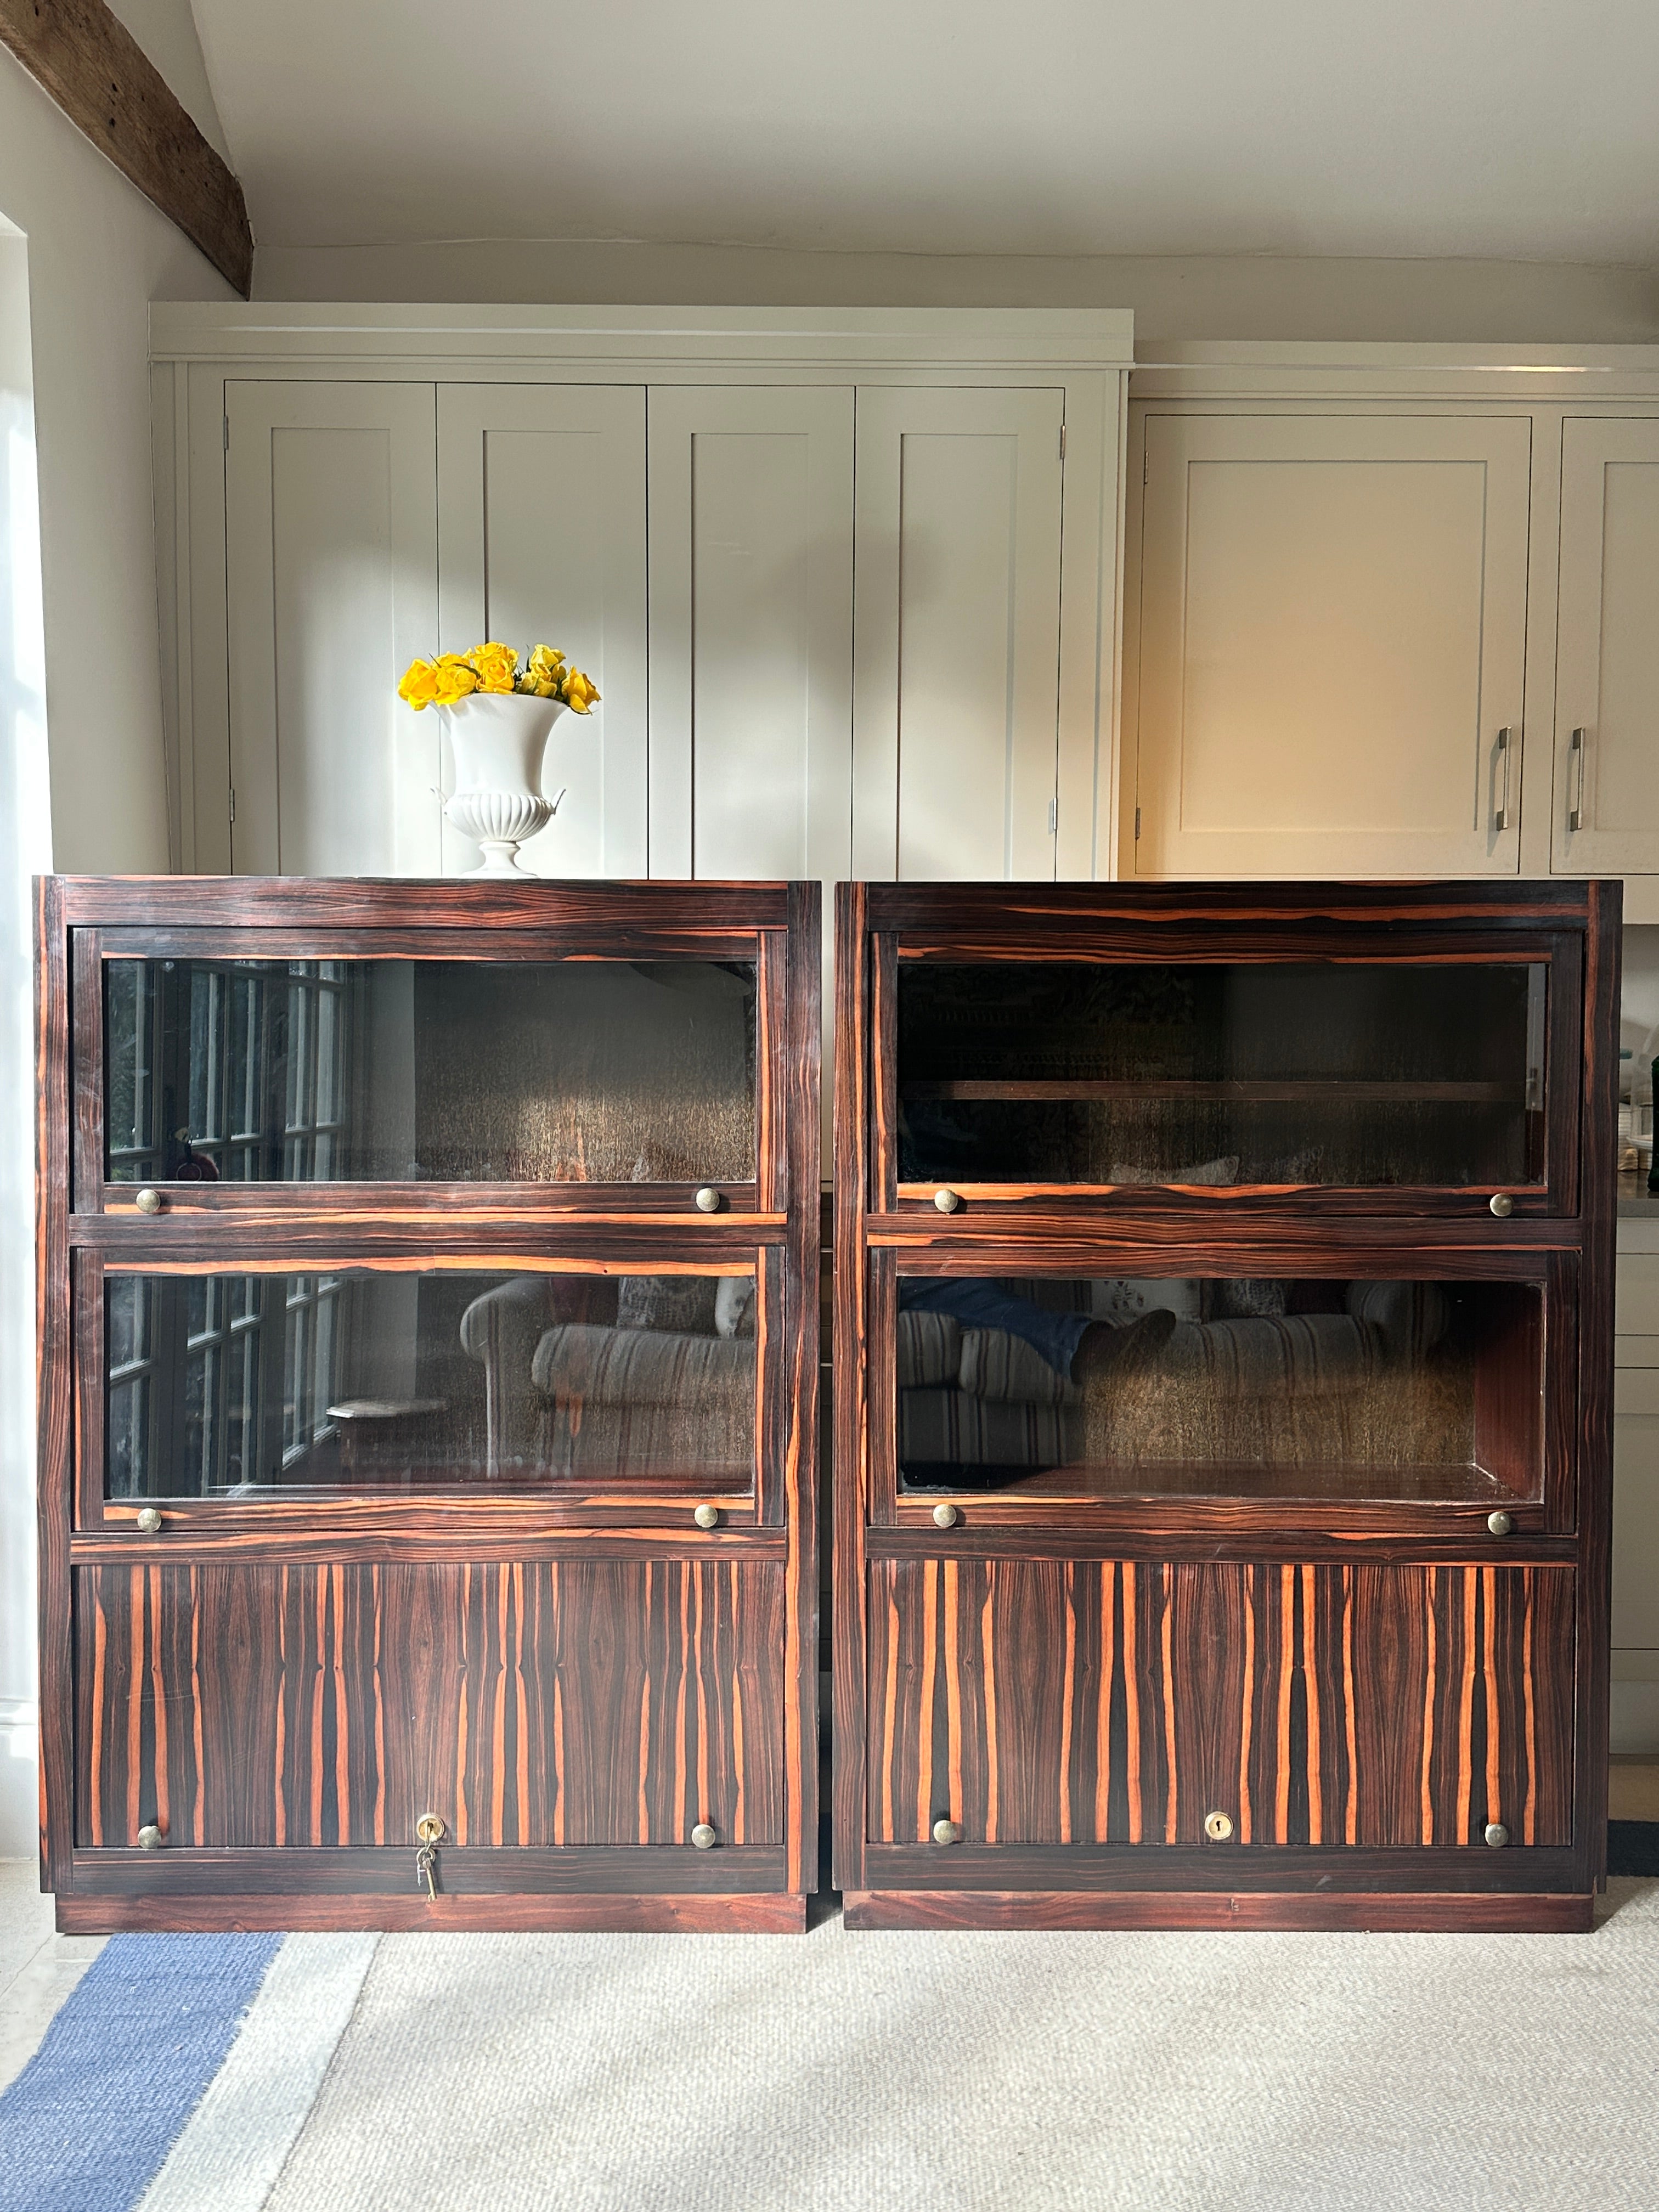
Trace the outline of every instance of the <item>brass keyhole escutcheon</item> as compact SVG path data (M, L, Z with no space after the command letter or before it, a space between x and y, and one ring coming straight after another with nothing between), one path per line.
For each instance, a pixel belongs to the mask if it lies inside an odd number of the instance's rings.
M1234 1824L1231 1816L1220 1810L1213 1810L1206 1815L1204 1823L1205 1834L1212 1841L1223 1842L1231 1839L1234 1831Z
M447 1824L441 1816L429 1813L418 1818L416 1830L418 1842L429 1847L441 1843L447 1833Z

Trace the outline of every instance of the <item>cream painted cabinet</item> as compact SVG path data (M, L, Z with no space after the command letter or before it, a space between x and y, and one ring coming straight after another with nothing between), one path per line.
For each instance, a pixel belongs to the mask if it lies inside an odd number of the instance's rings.
M853 678L854 393L851 386L653 388L649 392L650 612L649 866L652 875L726 878L819 877L830 884L848 872L850 850L851 691Z
M1587 876L1659 873L1659 419L1567 419L1563 428L1552 866L1556 872Z
M525 855L539 873L697 878L1052 877L1110 868L1099 836L1103 794L1115 791L1118 566L1130 319L1104 311L258 308L158 306L151 325L164 681L179 857L185 867L338 874L456 874L477 855L442 818L451 769L437 716L404 708L395 688L410 659L488 638L560 645L599 685L599 711L556 724L543 775L561 810Z
M1125 840L1135 874L1202 878L1513 875L1519 871L1521 739L1525 686L1531 427L1526 416L1344 413L1161 413L1149 407L1144 421L1136 679L1127 732L1139 832Z
M1063 391L1049 388L955 390L862 387L858 392L855 718L854 740L854 873L866 879L1052 879L1055 872L1060 613Z
M545 639L594 679L601 699L585 719L567 713L555 726L543 769L547 795L564 794L552 823L524 848L525 865L539 874L636 877L647 874L647 556L645 389L637 386L476 384L440 386L437 392L438 631L441 648L463 651L483 639L501 640L521 652ZM477 849L445 823L444 872L457 873L478 865ZM451 763L444 760L445 787L452 787Z
M436 450L434 388L428 384L229 380L225 386L225 583L228 639L231 866L236 873L407 875L440 872L440 744L434 715L416 715L395 697L396 678L411 658L433 651L436 635Z

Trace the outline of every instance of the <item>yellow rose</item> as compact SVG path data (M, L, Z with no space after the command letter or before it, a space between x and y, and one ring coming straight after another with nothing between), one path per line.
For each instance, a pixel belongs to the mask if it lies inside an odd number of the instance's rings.
M578 670L571 669L566 677L562 694L572 712L585 715L590 711L592 704L599 701L600 696L591 680Z
M445 653L434 665L433 702L441 706L452 706L480 688L478 677L465 656Z
M398 687L398 696L415 709L419 712L435 702L439 671L434 664L417 658L406 672Z
M477 646L465 658L477 677L479 689L487 693L510 693L515 687L517 654L514 649L493 641Z
M528 672L541 681L556 684L561 680L563 672L564 657L560 651L539 643L532 649L527 664Z

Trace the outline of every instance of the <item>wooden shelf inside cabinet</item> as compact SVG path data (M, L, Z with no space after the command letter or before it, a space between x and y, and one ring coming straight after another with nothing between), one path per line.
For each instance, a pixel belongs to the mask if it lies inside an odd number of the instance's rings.
M40 1556L46 1878L74 1926L439 1926L452 1901L478 1928L674 1925L690 1894L699 1927L799 1927L817 1875L817 1372L821 968L817 885L44 878L39 883Z
M1456 1927L1585 1924L1604 1862L1618 885L1474 884L853 884L838 892L836 1281L836 1880L868 1925L1181 1924L1199 1905L1231 1925L1271 1919L1291 1887L1305 1926L1342 1926L1363 1892L1387 1923Z
M1525 1090L1496 1082L1388 1080L1117 1079L907 1079L900 1087L905 1100L1004 1101L1211 1101L1247 1103L1418 1104L1525 1104Z

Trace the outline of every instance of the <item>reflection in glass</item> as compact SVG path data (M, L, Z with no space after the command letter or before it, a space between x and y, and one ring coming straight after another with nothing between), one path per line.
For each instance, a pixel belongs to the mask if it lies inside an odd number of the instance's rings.
M755 969L752 963L586 962L231 961L108 961L105 985L106 1173L112 1181L730 1182L755 1175Z
M1258 1279L988 1279L900 1277L895 1345L897 1451L902 1482L909 1488L1012 1489L1065 1497L1258 1496L1340 1499L1485 1500L1505 1504L1541 1495L1542 1297L1534 1285L1495 1283Z
M702 1492L750 1492L753 1483L757 1379L754 1276L404 1273L355 1270L331 1275L106 1275L106 1486L110 1498L255 1497L275 1490L372 1489L463 1483L650 1484Z
M940 963L906 961L899 968L900 1180L1109 1184L1515 1187L1542 1177L1545 965L1533 964Z

